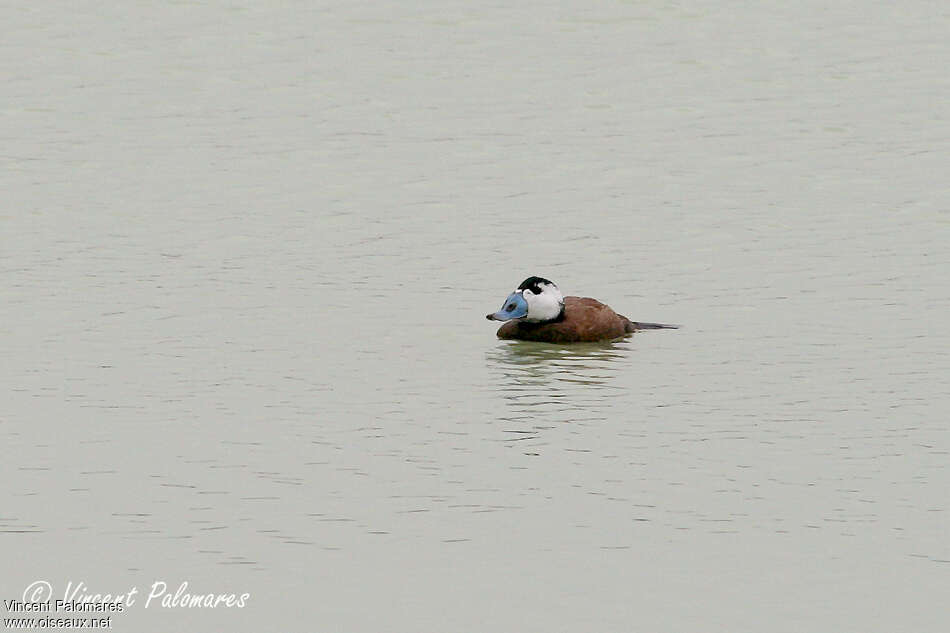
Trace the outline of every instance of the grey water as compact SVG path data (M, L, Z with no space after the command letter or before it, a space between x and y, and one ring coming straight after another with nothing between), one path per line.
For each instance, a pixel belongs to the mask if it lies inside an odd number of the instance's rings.
M737 631L934 632L950 628L950 334L950 9L932 2L412 2L383 3L31 3L0 6L0 385L0 599L18 599L33 581L47 581L56 598L80 581L89 595L139 591L139 601L112 617L116 631ZM598 298L632 319L683 325L599 345L559 346L499 341L485 315L530 274L551 278L566 293ZM156 581L192 594L250 594L245 607L189 608L143 603Z

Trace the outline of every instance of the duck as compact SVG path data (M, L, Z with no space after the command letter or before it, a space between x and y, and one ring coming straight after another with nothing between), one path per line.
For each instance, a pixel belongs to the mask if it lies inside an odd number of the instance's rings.
M499 310L485 316L489 320L506 322L497 330L497 338L554 343L570 343L607 341L621 338L640 330L677 329L678 325L631 321L605 304L592 298L572 296L564 297L555 283L542 277L532 276L526 279L506 299Z

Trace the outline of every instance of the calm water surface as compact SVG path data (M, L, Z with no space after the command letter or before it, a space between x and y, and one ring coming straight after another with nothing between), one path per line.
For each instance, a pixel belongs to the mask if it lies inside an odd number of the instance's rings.
M754 3L439 3L238 5L51 3L1 8L0 333L2 340L0 599L15 598L33 581L85 583L91 593L146 592L156 580L197 593L251 593L245 609L144 609L141 602L113 619L115 630L474 631L945 631L950 625L950 427L950 180L950 11L932 2L799 3L779 9ZM597 297L633 319L682 323L679 331L646 332L612 344L566 347L498 341L485 317L523 277L551 277L566 293Z

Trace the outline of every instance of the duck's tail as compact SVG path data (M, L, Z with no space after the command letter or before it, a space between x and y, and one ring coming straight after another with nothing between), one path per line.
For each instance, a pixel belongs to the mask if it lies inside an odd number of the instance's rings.
M680 325L665 324L645 322L635 322L627 320L626 329L627 333L643 330L668 329L678 329Z

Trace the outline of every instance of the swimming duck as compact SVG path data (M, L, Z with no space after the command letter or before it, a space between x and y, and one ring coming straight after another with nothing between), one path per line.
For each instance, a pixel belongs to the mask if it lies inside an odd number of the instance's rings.
M508 321L497 330L498 338L560 343L603 341L619 338L638 330L678 328L678 326L643 322L634 322L615 312L608 306L592 298L570 296L564 297L556 285L547 279L533 276L528 278L507 298L499 311L486 315L487 320Z

